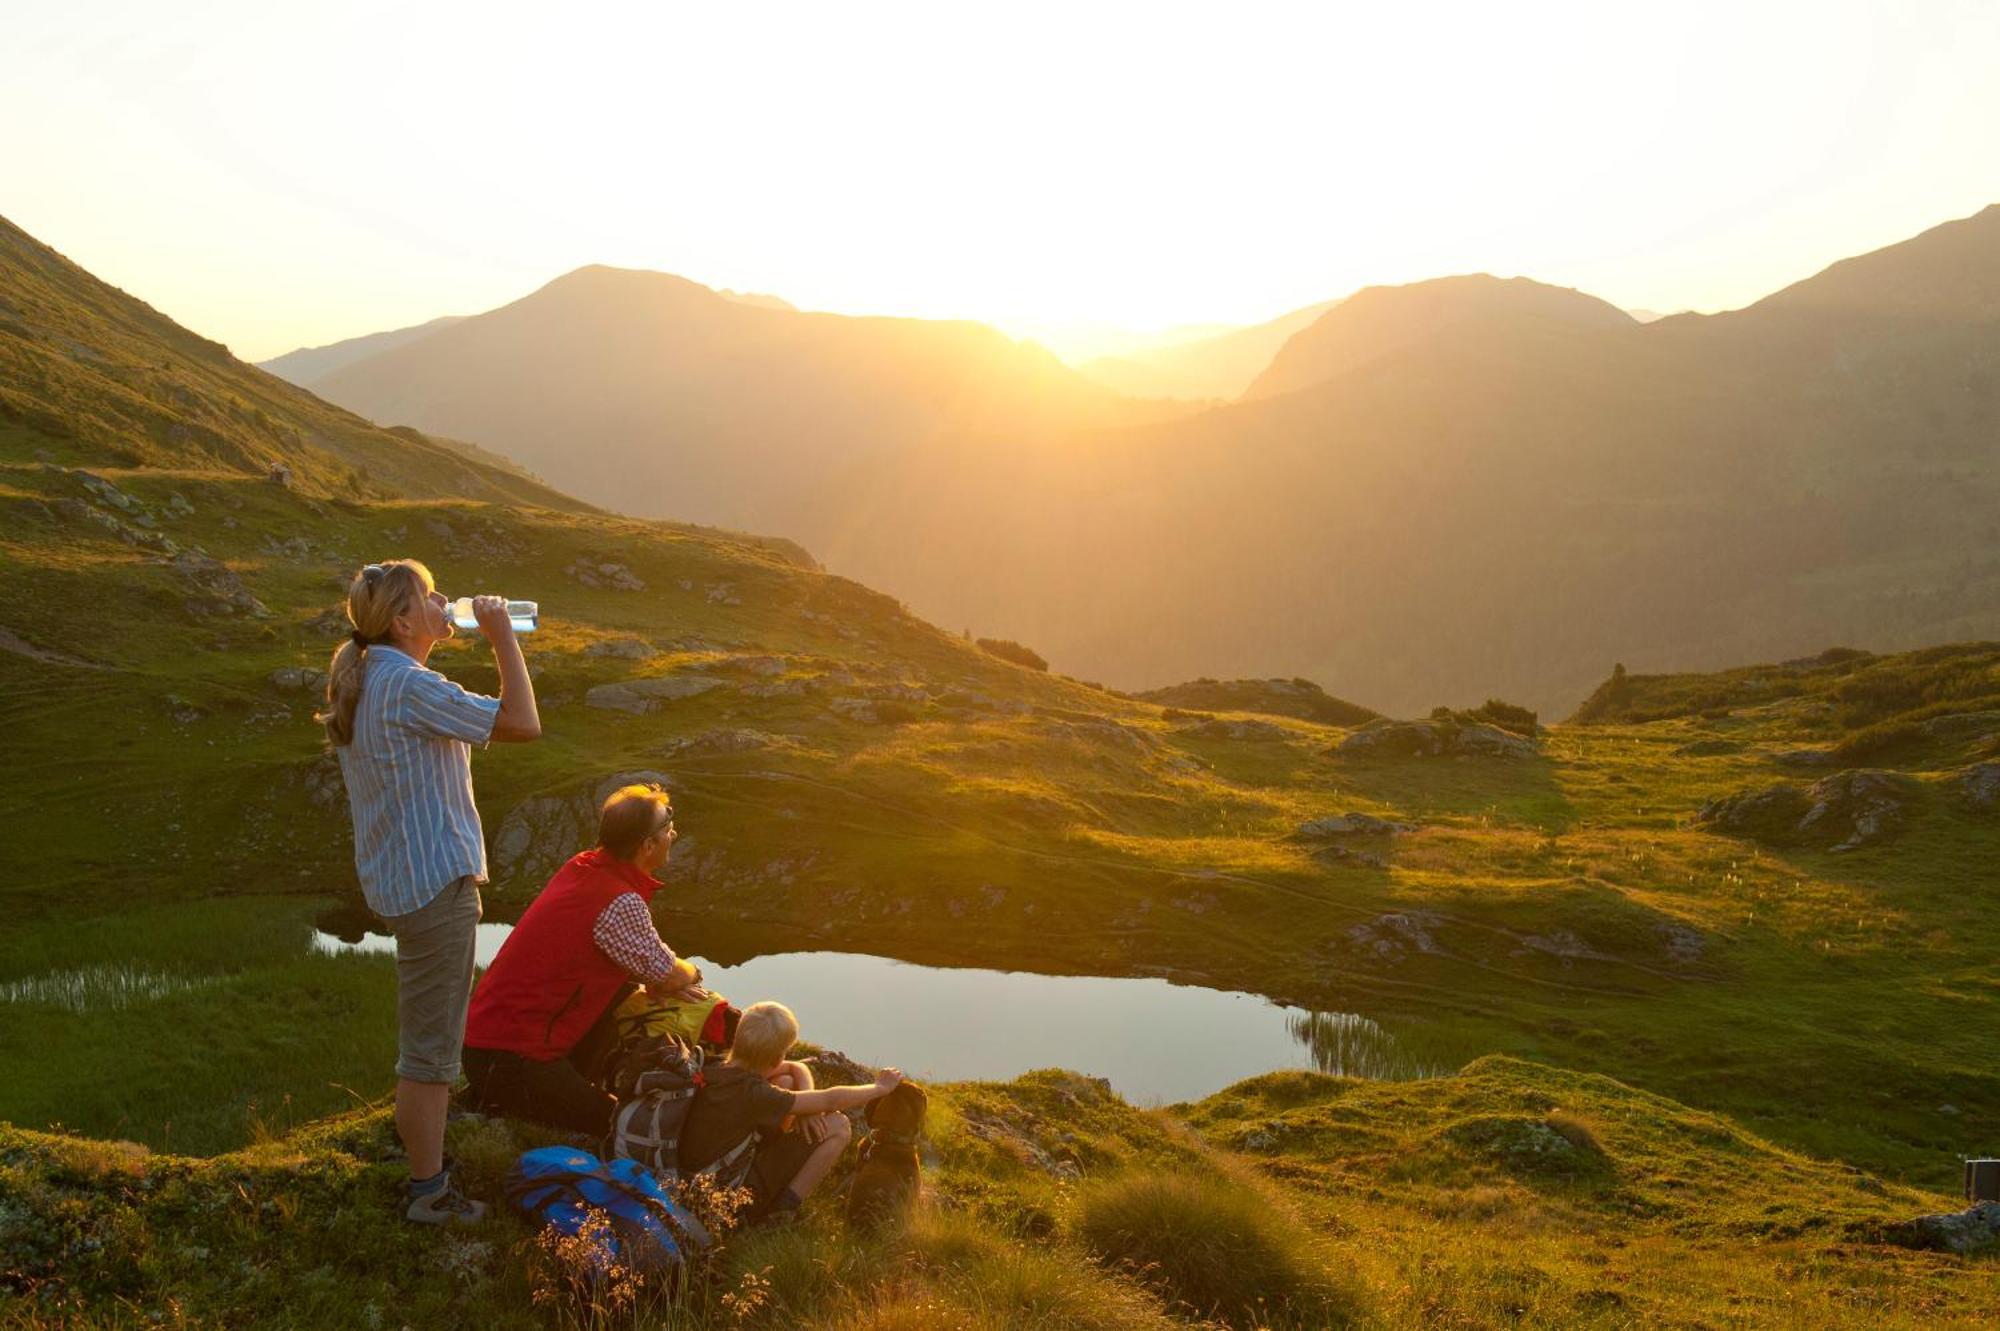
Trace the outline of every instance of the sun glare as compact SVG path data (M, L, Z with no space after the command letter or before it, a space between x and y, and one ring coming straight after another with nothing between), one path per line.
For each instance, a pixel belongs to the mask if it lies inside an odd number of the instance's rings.
M1577 286L1631 308L1714 308L1746 303L1829 262L1980 207L2000 192L1982 129L2000 121L2000 92L1979 66L2000 37L2000 9L1803 3L1376 7L1357 5L1139 6L597 7L585 15L526 5L363 5L313 11L232 1L179 11L101 0L17 15L0 111L19 131L0 140L11 217L34 232L63 236L76 258L249 357L501 304L585 262L660 269L825 310L983 319L1077 354L1118 350L1138 334L1183 325L1252 323L1365 286L1480 270Z

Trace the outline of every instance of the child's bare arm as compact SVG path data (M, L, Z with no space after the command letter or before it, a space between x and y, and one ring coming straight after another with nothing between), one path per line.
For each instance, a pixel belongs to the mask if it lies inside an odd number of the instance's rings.
M793 1114L802 1116L828 1112L841 1112L860 1107L893 1091L902 1082L902 1074L894 1068L884 1068L878 1075L876 1082L871 1085L853 1085L799 1092L794 1095Z

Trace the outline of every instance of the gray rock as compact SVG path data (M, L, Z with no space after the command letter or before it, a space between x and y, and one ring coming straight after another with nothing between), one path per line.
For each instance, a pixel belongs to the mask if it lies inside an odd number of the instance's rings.
M66 496L55 500L51 506L54 512L68 521L89 523L128 540L133 539L127 528L114 516L80 499Z
M1447 751L1456 754L1511 758L1529 758L1536 755L1535 743L1528 738L1486 723L1459 726L1447 743Z
M1989 812L2000 806L2000 762L1989 761L1976 764L1962 770L1956 779L1956 784L1961 795L1975 808Z
M199 616L243 614L258 618L268 617L270 612L244 585L238 576L225 565L197 549L181 550L170 559L169 564L198 594L185 602L189 612Z
M302 768L300 776L307 802L315 809L325 812L346 808L347 803L343 777L337 757L330 751L321 754Z
M1681 965L1694 965L1704 961L1706 952L1706 937L1699 930L1687 925L1663 922L1655 928L1667 961Z
M565 574L586 587L627 591L644 591L646 586L645 582L624 565L614 562L585 559L579 559L565 569Z
M1382 914L1365 923L1356 925L1346 931L1345 939L1355 949L1385 961L1398 961L1411 952L1444 956L1445 949L1435 939L1433 931L1443 926L1443 918L1428 911L1400 911Z
M1924 722L1921 727L1925 735L1934 738L1955 739L1970 736L1985 736L2000 732L2000 711L1980 711L1965 713L1954 713L1932 718Z
M1518 945L1513 951L1514 955L1538 953L1554 957L1566 963L1579 960L1610 961L1617 959L1593 947L1572 931L1565 929L1556 929L1545 935L1530 934L1517 936Z
M2000 1237L2000 1202L1980 1202L1961 1212L1925 1215L1889 1227L1884 1235L1888 1241L1910 1248L1957 1253L1966 1253L1985 1248Z
M1899 830L1916 787L1909 778L1881 771L1853 770L1826 777L1806 792L1813 803L1799 823L1799 831L1809 834L1821 827L1847 833L1844 839L1830 848L1836 852L1852 850L1883 841Z
M285 666L274 670L267 678L270 685L282 692L302 692L323 694L327 684L327 676L325 672L308 667L298 666Z
M664 757L684 757L746 752L786 745L791 742L783 737L753 729L725 728L705 731L699 734L675 739L661 746L658 752Z
M1828 776L1804 790L1786 784L1709 799L1696 812L1696 822L1773 845L1824 842L1832 852L1846 852L1885 841L1900 830L1920 789L1913 779L1899 774L1867 769L1855 769Z
M1510 758L1534 757L1537 752L1533 740L1485 723L1465 723L1444 719L1402 721L1383 719L1372 722L1351 733L1332 751L1345 755L1417 756L1472 756Z
M862 724L872 725L881 724L884 719L872 700L861 698L837 698L828 703L828 709L831 714Z
M626 681L592 687L586 692L585 703L591 707L640 715L656 712L663 702L690 698L724 686L724 681L701 675L672 675L663 677Z

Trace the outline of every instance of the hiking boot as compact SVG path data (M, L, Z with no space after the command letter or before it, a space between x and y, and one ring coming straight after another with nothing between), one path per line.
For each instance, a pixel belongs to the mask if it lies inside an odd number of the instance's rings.
M487 1209L485 1203L466 1197L448 1171L444 1173L442 1185L421 1195L412 1194L406 1212L407 1220L429 1224L475 1224L484 1219Z

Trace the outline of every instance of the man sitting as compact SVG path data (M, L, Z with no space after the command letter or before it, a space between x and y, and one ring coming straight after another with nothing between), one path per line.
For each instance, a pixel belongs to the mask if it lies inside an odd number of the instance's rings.
M648 904L660 885L653 875L665 864L676 835L669 796L657 786L631 785L612 793L600 811L599 844L569 859L525 912L477 985L468 1015L463 1059L473 1107L594 1136L608 1132L615 1100L587 1077L572 1056L636 981L665 998L689 1001L707 998L698 969L666 948L652 921Z
M743 1010L728 1059L705 1071L705 1084L695 1095L680 1137L680 1162L684 1173L695 1173L746 1150L753 1152L744 1184L753 1193L748 1218L768 1221L795 1214L805 1196L828 1174L852 1136L852 1125L844 1113L890 1093L903 1080L896 1068L883 1069L873 1084L814 1089L810 1072L802 1064L785 1059L800 1034L796 1016L781 1003L759 1002Z

